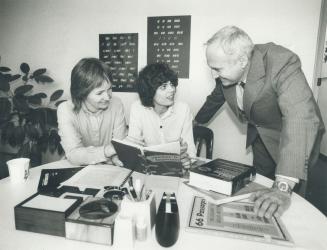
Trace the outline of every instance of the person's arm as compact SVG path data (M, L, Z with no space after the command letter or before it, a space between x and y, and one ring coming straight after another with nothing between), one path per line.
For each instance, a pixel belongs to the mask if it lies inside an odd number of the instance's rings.
M193 123L192 125L193 116L190 109L188 105L186 105L185 115L185 119L183 125L182 131L181 133L181 137L183 140L183 141L187 143L187 152L190 157L195 157L196 155L196 150L194 142L193 131Z
M185 118L183 124L183 126L181 132L181 141L180 139L181 147L181 161L184 169L189 169L191 165L191 158L196 156L196 152L193 135L193 126L192 122L193 120L193 116L188 105L185 104L185 111L183 108L183 113L185 114Z
M115 111L115 116L113 130L112 137L118 139L124 139L127 135L127 126L126 122L124 109L123 105L120 100Z
M138 103L134 103L131 107L130 112L129 126L127 139L134 143L136 143L141 145L145 145L144 143L143 132L143 128L141 120L142 119L140 107L139 108Z
M276 169L276 175L282 175L307 180L307 171L310 155L314 146L315 141L318 135L320 124L319 111L311 90L307 83L304 75L301 69L301 64L299 58L293 53L291 57L283 68L279 75L276 87L276 92L278 96L278 102L282 115L282 125L279 149L279 160Z
M208 122L220 108L224 103L225 102L225 98L223 94L222 86L221 81L218 77L215 81L216 81L216 85L214 89L210 95L207 98L205 102L200 109L195 117L195 123L204 124Z
M81 135L78 130L76 122L74 119L75 115L72 109L72 104L69 102L65 102L60 104L57 111L58 123L59 134L61 139L61 144L65 152L67 159L71 162L76 165L83 165L94 164L106 161L107 157L105 156L105 152L106 148L104 146L96 147L91 146L89 147L84 147L82 140ZM107 154L112 154L108 150ZM80 127L84 125L79 124Z
M252 198L255 202L255 209L259 216L271 217L273 214L280 216L290 206L291 196L291 191L294 187L296 180L301 179L306 179L309 158L313 148L319 130L320 122L316 105L311 91L302 72L299 58L294 53L290 55L286 64L282 65L276 80L275 90L278 97L278 102L282 115L282 126L279 150L279 158L276 169L276 180L273 187L268 190L256 193Z
M121 140L125 138L127 134L127 127L126 122L124 109L123 105L119 99L119 101L117 107L115 110L115 116L113 129L112 134L112 138L120 139ZM109 158L108 163L111 163L117 166L123 166L123 164L119 159L114 149L112 144L111 143L105 147L108 149L108 154L105 149L105 154L108 159ZM111 156L107 157L107 155Z

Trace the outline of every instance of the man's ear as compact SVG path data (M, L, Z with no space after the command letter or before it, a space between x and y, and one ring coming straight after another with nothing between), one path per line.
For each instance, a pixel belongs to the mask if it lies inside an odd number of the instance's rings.
M242 68L244 69L247 65L249 60L247 56L245 55L243 55L239 57L239 60Z

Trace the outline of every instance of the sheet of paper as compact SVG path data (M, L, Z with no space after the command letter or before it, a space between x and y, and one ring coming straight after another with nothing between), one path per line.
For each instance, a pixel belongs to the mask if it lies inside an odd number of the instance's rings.
M115 166L109 165L89 165L77 173L72 177L64 182L61 183L61 185L72 186L77 187L81 190L79 191L83 191L87 188L94 188L101 189L105 186L119 186L130 171L130 170L123 168Z
M76 199L66 199L42 195L38 195L21 206L26 207L41 209L55 211L63 212L67 210L70 206L72 206L75 201L76 203Z

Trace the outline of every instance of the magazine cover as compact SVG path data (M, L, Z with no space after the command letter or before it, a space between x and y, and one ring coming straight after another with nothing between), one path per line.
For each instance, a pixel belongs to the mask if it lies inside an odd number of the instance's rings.
M232 202L220 205L216 205L212 204L202 197L195 196L192 204L186 230L191 231L207 233L211 233L224 236L237 238L246 240L250 240L282 245L295 246L292 240L280 219L273 216L271 219L263 218L256 216L254 212L254 203L248 202Z

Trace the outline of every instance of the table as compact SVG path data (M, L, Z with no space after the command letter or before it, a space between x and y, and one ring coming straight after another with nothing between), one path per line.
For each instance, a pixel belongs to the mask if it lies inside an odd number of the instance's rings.
M1 179L0 184L0 249L3 250L75 250L91 250L120 249L115 245L109 246L69 240L62 237L48 235L15 230L14 213L14 206L36 192L40 175L41 169L48 168L53 168L74 167L70 163L64 160L47 164L31 169L29 177L27 181L21 184L12 184L9 178ZM192 198L196 191L193 190L181 183L183 179L174 178L167 189L175 189L177 197L180 215L180 232L178 241L169 249L222 249L226 250L231 249L237 249L248 250L258 249L262 250L269 249L293 249L286 246L281 246L229 238L218 236L186 232L185 227ZM327 219L321 212L304 199L296 194L293 194L291 207L282 215L282 220L294 241L296 245L294 249L327 250ZM135 242L134 249L164 249L157 243L153 229L152 236L146 242ZM268 186L272 184L272 181L262 176L258 175L255 182ZM161 197L161 192L156 192L157 206ZM159 183L158 191L161 188Z

